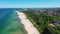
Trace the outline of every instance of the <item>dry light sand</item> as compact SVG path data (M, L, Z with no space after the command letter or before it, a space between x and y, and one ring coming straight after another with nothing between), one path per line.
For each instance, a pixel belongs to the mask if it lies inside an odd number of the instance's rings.
M21 20L21 22L25 27L25 28L28 33L29 34L40 34L38 30L37 30L29 20L30 19L27 19L26 15L24 13L17 11L16 11L18 15L18 16Z

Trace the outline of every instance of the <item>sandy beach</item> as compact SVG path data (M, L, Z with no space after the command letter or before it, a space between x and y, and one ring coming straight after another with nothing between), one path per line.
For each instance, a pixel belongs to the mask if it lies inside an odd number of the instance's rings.
M17 11L16 11L18 15L18 16L21 20L21 22L25 27L25 28L28 33L29 34L40 34L38 30L37 30L29 20L30 19L27 19L26 15L24 13Z

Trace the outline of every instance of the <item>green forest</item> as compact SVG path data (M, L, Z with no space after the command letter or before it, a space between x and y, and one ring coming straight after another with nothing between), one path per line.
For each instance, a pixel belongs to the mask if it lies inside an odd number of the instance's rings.
M53 20L54 21L60 21L60 16L51 16L47 14L41 14L37 15L32 13L32 12L27 11L23 11L26 15L29 20L31 21L41 34L60 34L60 26L54 25L56 26L52 26L48 25L51 24Z

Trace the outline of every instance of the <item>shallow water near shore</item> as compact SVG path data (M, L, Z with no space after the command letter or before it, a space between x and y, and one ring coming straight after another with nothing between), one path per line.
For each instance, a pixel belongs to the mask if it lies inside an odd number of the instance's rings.
M27 34L26 31L24 27L21 23L20 19L19 19L17 14L16 11L9 9L0 9L0 34Z

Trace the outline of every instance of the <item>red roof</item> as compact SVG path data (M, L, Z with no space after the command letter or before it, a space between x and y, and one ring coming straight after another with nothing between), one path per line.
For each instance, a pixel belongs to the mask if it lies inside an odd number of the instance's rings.
M48 24L51 26L55 26L55 25L51 23L52 24Z

